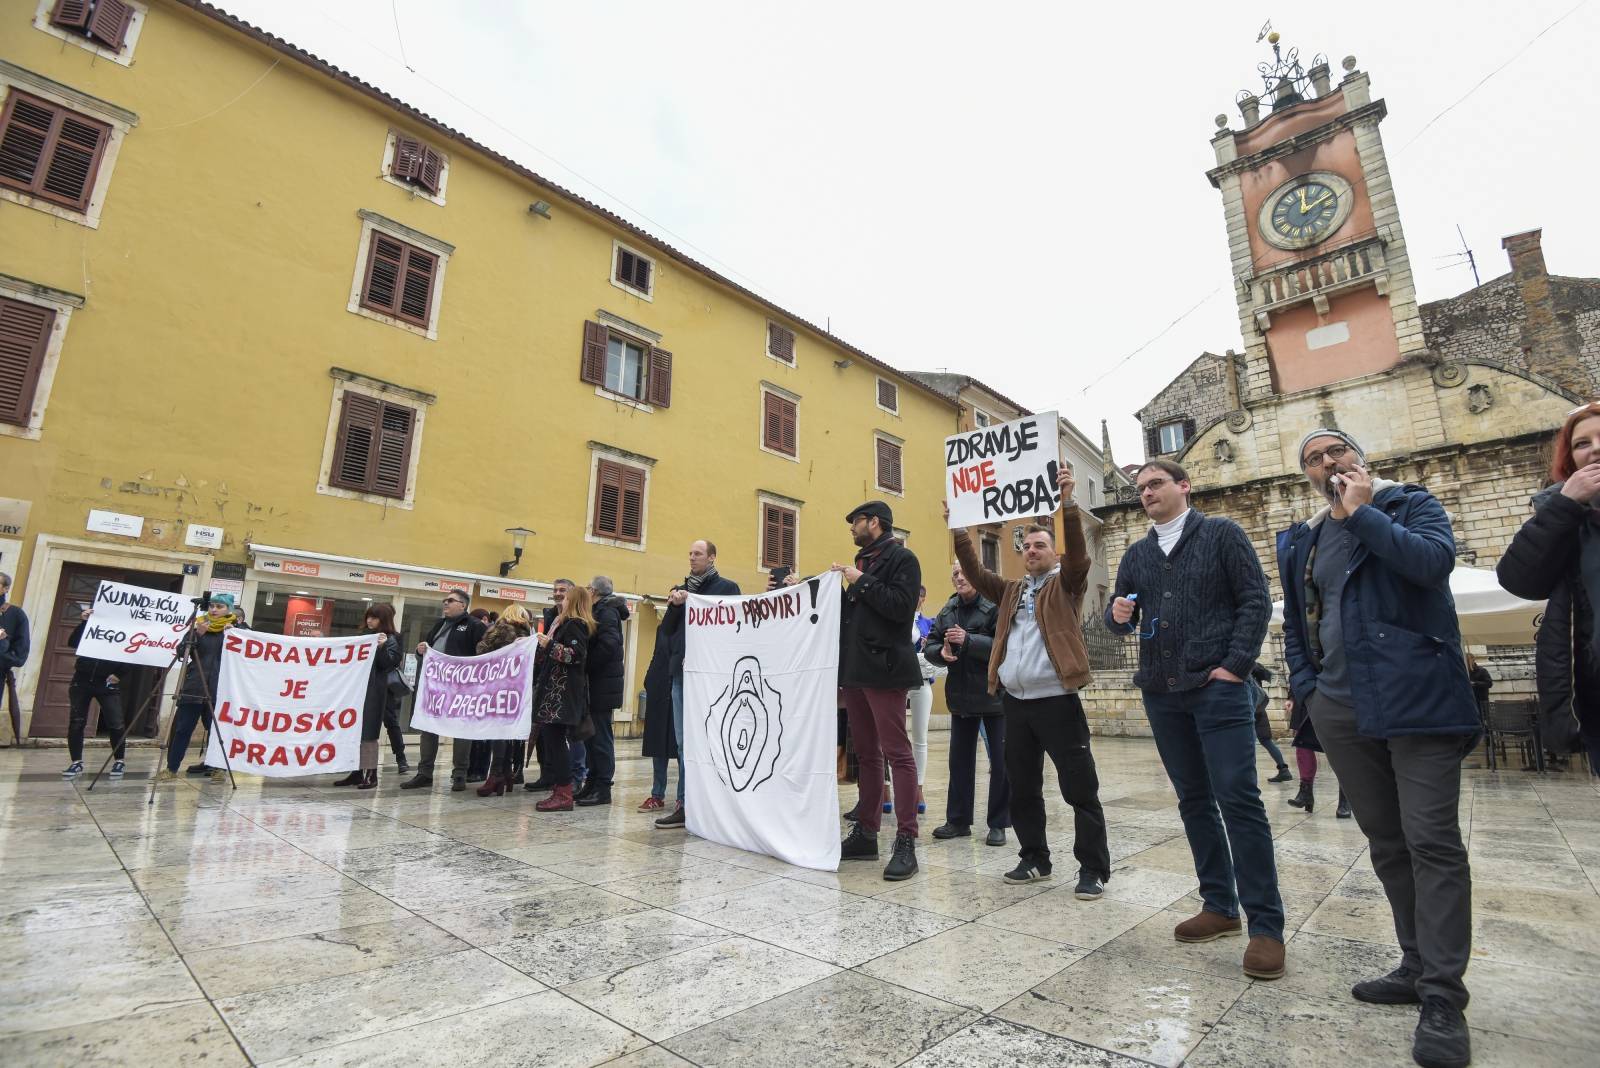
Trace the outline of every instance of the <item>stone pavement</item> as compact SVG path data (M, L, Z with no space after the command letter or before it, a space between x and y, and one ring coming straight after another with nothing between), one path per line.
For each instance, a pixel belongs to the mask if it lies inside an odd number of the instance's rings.
M621 762L617 806L538 816L530 794L481 801L473 794L399 792L392 766L376 792L244 779L237 793L199 780L161 788L148 808L144 774L95 788L59 781L64 750L0 753L0 1063L20 1065L598 1065L1012 1065L1408 1065L1415 1009L1360 1006L1347 995L1352 980L1386 971L1398 958L1388 913L1354 821L1334 819L1334 781L1325 766L1313 816L1285 807L1294 786L1265 785L1292 936L1285 979L1252 983L1241 974L1242 938L1182 947L1170 928L1199 905L1172 794L1148 740L1096 739L1115 870L1103 901L1080 903L1071 896L1070 815L1058 797L1048 808L1059 871L1054 881L1014 888L1000 879L1015 857L974 838L935 843L927 833L943 819L945 737L934 735L918 877L899 885L881 881L879 864L850 863L838 874L812 872L652 826L634 807L648 789L648 761ZM1593 1063L1600 1025L1600 791L1580 775L1468 772L1461 810L1475 872L1475 946L1469 981L1475 1064L1535 1068ZM134 750L131 768L151 768L154 752Z

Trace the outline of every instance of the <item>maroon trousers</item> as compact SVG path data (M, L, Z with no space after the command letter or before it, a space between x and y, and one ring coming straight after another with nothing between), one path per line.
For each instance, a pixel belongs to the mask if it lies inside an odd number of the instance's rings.
M906 689L861 688L845 687L840 690L846 708L851 738L859 760L859 823L863 830L875 835L880 828L883 796L883 768L886 760L891 770L898 833L914 838L918 835L917 810L918 787L915 762L907 729Z

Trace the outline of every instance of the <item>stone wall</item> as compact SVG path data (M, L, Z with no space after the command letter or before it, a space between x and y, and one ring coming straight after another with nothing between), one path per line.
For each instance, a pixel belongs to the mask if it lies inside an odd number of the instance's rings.
M1147 457L1155 453L1147 446L1159 424L1180 419L1191 419L1197 432L1235 407L1230 397L1227 375L1227 361L1233 354L1221 355L1206 352L1175 378L1138 413L1144 432ZM1243 356L1236 356L1237 360L1241 377L1243 373Z

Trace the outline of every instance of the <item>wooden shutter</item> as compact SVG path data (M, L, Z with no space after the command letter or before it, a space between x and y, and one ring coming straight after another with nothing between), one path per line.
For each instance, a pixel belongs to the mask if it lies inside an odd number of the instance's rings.
M87 29L90 17L90 0L59 0L50 17L50 22L58 27L77 29Z
M1179 448L1186 446L1192 441L1196 430L1196 423L1194 419L1185 417L1182 422L1182 441Z
M431 297L439 260L434 254L399 241L383 233L374 231L362 301L363 306L401 319L425 328L430 325Z
M414 410L401 405L383 403L374 473L372 483L372 492L386 496L404 499L406 493L415 414Z
M880 488L898 493L903 492L900 446L879 437L876 441L877 483Z
M121 0L97 0L87 28L89 37L97 40L113 51L120 51L125 41L125 37L133 16L133 9Z
M350 490L369 491L372 485L372 474L381 432L382 402L372 397L347 391L343 396L340 422L336 437L336 444L329 484Z
M619 248L617 252L616 271L616 280L643 292L648 293L650 289L652 263L646 259L628 250Z
M768 323L768 351L771 356L791 364L795 362L794 350L795 336L793 332L775 323Z
M584 336L580 364L580 381L603 386L609 340L609 331L604 325L587 320L584 324Z
M1158 425L1152 425L1146 429L1145 435L1146 457L1151 458L1158 456L1161 452Z
M424 146L416 139L397 134L393 159L391 165L391 176L404 180L416 180L419 176Z
M596 504L593 525L593 535L637 542L642 539L642 512L645 474L643 470L601 459L597 466Z
M644 483L644 471L637 468L622 466L622 495L620 537L626 540L637 542L642 538L642 518Z
M431 147L423 146L417 180L420 185L434 195L439 193L443 167L443 156Z
M25 426L29 424L33 400L55 316L54 310L32 304L0 298L0 421Z
M766 392L764 396L763 431L763 442L767 448L793 456L797 454L797 407L795 403L774 393Z
M784 566L795 567L795 551L796 515L794 511L777 505L765 504L763 508L762 555L762 567L769 568Z
M111 127L24 94L12 92L0 124L0 182L78 211L87 207L99 163L109 139Z
M438 263L438 256L413 247L407 247L402 289L397 314L401 318L423 327L429 326L431 306L431 294Z
M898 386L894 383L882 379L878 379L877 387L878 403L881 407L898 412Z
M647 403L657 407L670 407L672 387L672 353L658 348L650 348L648 353L647 392Z

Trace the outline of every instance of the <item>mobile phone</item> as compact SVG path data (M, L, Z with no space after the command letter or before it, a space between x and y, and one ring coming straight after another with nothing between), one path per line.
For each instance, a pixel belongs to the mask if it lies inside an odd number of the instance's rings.
M769 572L770 580L770 587L774 589L782 586L786 578L791 574L793 569L787 566L772 567Z

